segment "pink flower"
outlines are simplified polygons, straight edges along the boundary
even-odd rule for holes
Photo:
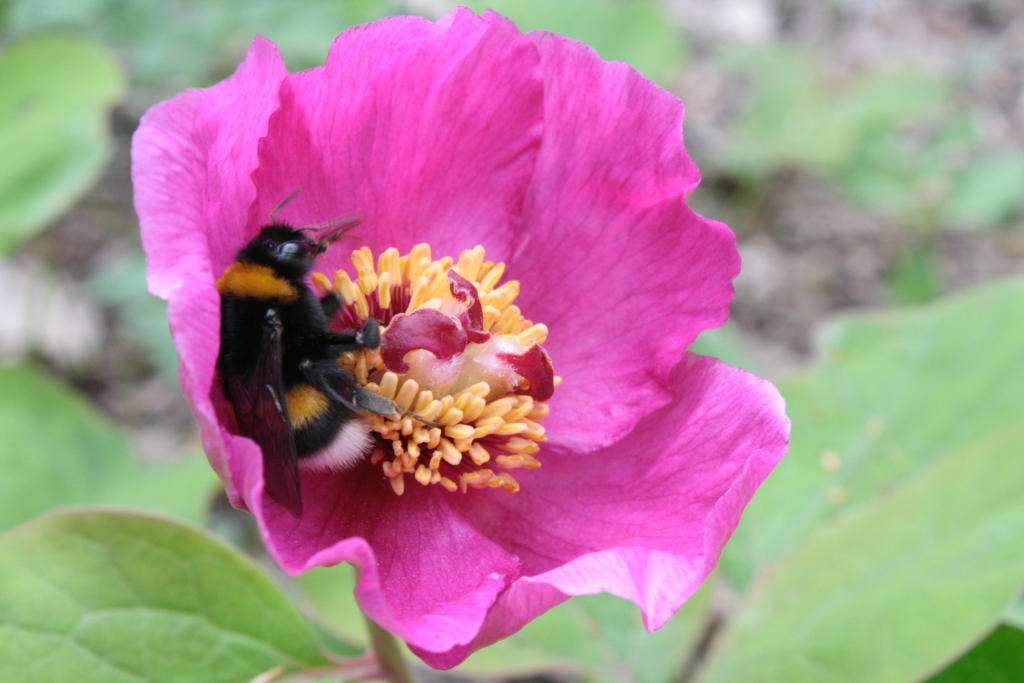
[[[348,30],[335,41],[325,67],[290,75],[274,45],[258,37],[234,76],[208,89],[187,91],[147,112],[133,143],[133,175],[152,292],[168,300],[170,324],[180,355],[180,382],[200,424],[205,449],[234,504],[255,514],[269,552],[288,573],[348,561],[361,568],[356,597],[368,616],[409,643],[428,664],[447,669],[573,595],[607,591],[637,603],[650,630],[662,626],[710,573],[750,497],[786,451],[789,425],[777,390],[762,379],[685,351],[698,334],[725,321],[739,260],[731,231],[690,211],[684,198],[699,183],[699,173],[682,145],[682,103],[621,63],[606,63],[581,43],[542,33],[520,34],[509,20],[458,9],[436,23],[406,16]],[[219,346],[220,300],[215,282],[280,201],[298,188],[303,190],[280,214],[292,225],[313,225],[357,211],[365,221],[353,234],[377,254],[393,246],[406,255],[417,243],[429,243],[435,259],[481,245],[522,286],[517,303],[524,315],[547,326],[546,350],[563,382],[550,399],[538,469],[515,469],[519,492],[421,486],[410,479],[400,496],[371,458],[344,472],[303,471],[304,512],[298,520],[264,494],[262,458],[256,443],[229,432],[215,372]],[[345,268],[350,249],[338,241],[316,266],[327,274]]]

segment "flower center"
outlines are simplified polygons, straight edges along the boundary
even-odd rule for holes
[[[319,272],[313,275],[314,286],[323,293],[338,292],[344,306],[331,324],[334,329],[358,329],[371,316],[383,326],[379,349],[343,354],[338,363],[355,376],[359,385],[394,401],[404,412],[391,418],[369,413],[365,419],[377,438],[370,462],[380,464],[396,495],[405,491],[406,474],[422,485],[438,484],[451,492],[473,488],[501,488],[516,493],[520,487],[511,471],[541,467],[535,456],[546,439],[544,427],[537,422],[549,413],[547,401],[562,379],[554,375],[550,359],[542,347],[549,330],[528,320],[513,303],[520,291],[517,280],[499,284],[505,264],[485,261],[483,246],[463,251],[456,263],[450,256],[433,261],[429,245],[418,244],[405,256],[392,247],[381,254],[374,265],[372,250],[364,246],[351,254],[357,276],[354,282],[345,270],[336,272],[333,282]]]

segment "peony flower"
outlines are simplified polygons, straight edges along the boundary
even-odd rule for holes
[[[789,425],[777,390],[763,379],[685,351],[698,334],[725,321],[739,260],[731,231],[692,212],[685,201],[700,177],[682,144],[682,103],[622,63],[605,63],[586,45],[545,33],[522,34],[504,17],[458,9],[435,23],[415,17],[392,18],[348,30],[336,39],[324,67],[290,75],[274,45],[257,37],[235,75],[210,88],[186,91],[147,112],[134,139],[132,172],[152,293],[168,300],[170,325],[179,351],[182,388],[199,422],[204,447],[233,504],[256,516],[269,554],[289,573],[348,561],[360,568],[356,599],[369,617],[407,642],[429,665],[447,669],[573,595],[607,591],[637,603],[649,630],[661,627],[709,574],[750,497],[786,451]],[[300,227],[358,213],[364,222],[319,259],[314,284],[346,297],[335,327],[354,326],[376,311],[387,325],[382,352],[349,361],[361,384],[393,397],[414,377],[418,383],[403,401],[439,421],[440,438],[424,423],[403,435],[400,420],[366,417],[374,448],[350,468],[303,468],[303,512],[297,519],[264,493],[262,454],[255,442],[235,434],[216,375],[221,302],[215,283],[284,198],[302,188],[277,219]],[[430,321],[409,338],[397,333],[397,318],[418,309],[462,335],[457,349],[441,349]],[[420,276],[430,267],[429,292],[413,293]]]

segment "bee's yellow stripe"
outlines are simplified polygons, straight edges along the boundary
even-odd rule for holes
[[[287,281],[277,276],[269,266],[246,263],[233,263],[216,282],[217,290],[222,294],[230,294],[235,296],[262,299],[276,299],[286,302],[295,301],[298,297],[298,291],[296,287]]]
[[[301,384],[290,390],[285,394],[285,398],[289,415],[293,428],[300,429],[324,415],[329,408],[329,402],[326,396],[321,392],[307,384]]]

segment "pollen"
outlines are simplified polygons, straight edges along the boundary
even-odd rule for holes
[[[371,316],[381,322],[382,348],[345,354],[337,362],[354,375],[359,385],[394,402],[397,411],[389,417],[370,413],[365,417],[376,440],[369,462],[378,466],[396,495],[402,495],[408,485],[439,486],[450,493],[466,492],[470,489],[502,489],[513,494],[521,489],[513,473],[541,467],[537,455],[547,438],[541,422],[549,413],[547,398],[562,379],[553,375],[547,354],[540,349],[548,337],[547,328],[526,318],[514,303],[521,289],[517,280],[501,282],[505,264],[486,261],[483,246],[463,251],[457,260],[450,257],[433,260],[430,245],[420,244],[403,256],[392,247],[375,258],[367,246],[352,253],[353,275],[339,270],[332,279],[318,272],[312,279],[320,293],[338,292],[342,301],[341,310],[331,324],[334,329],[357,329]],[[450,358],[440,358],[424,348],[411,346],[398,362],[382,354],[398,316],[407,318],[428,308],[449,316],[421,315],[421,320],[454,319],[467,338],[464,347]]]

